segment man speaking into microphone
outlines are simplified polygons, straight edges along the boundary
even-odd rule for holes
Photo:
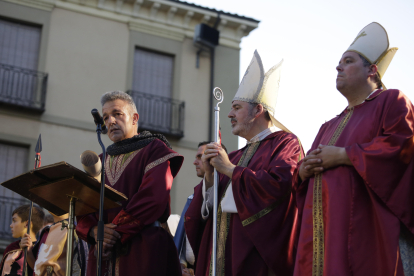
[[[170,191],[173,179],[181,168],[183,157],[171,149],[170,144],[163,135],[155,134],[145,131],[138,134],[138,125],[139,115],[133,99],[127,94],[121,91],[112,91],[104,94],[101,99],[103,120],[107,128],[107,134],[113,144],[108,146],[105,164],[105,182],[118,191],[124,193],[128,199],[118,208],[107,210],[104,215],[105,228],[104,233],[102,270],[104,275],[130,275],[137,272],[141,275],[181,275],[181,270],[176,249],[172,237],[159,225],[166,222],[170,214]],[[95,276],[97,271],[95,247],[97,243],[97,235],[98,213],[78,217],[77,235],[92,245],[89,254],[87,276]]]

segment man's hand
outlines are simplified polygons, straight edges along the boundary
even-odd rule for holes
[[[26,247],[27,249],[27,262],[29,266],[33,269],[35,263],[35,259],[32,251],[33,247],[33,242],[29,234],[26,233],[22,238],[19,244],[20,247],[23,251]]]
[[[182,276],[194,276],[194,272],[193,269],[190,269],[186,268],[182,270]]]
[[[322,150],[318,148],[309,153],[303,160],[303,161],[299,169],[299,175],[302,181],[303,181],[323,171],[322,162],[322,161],[318,155],[321,151]]]
[[[209,161],[209,164],[215,168],[219,172],[226,175],[231,178],[235,167],[237,167],[235,165],[231,163],[226,152],[225,151],[218,143],[211,143],[206,145],[205,156],[206,154],[206,160],[208,157]]]
[[[103,248],[103,252],[108,251],[110,251],[115,244],[117,240],[121,238],[120,234],[114,230],[114,229],[118,226],[111,223],[104,225],[104,233]],[[98,228],[99,227],[95,226],[90,230],[90,236],[95,239],[96,243],[97,241],[97,234]]]
[[[206,185],[206,189],[210,188],[214,183],[213,182],[214,172],[214,168],[210,163],[210,159],[218,155],[217,150],[208,150],[208,145],[206,145],[206,149],[203,154],[201,158],[201,160],[203,164],[204,172],[205,170],[205,176],[204,174]]]
[[[19,244],[20,248],[23,249],[27,248],[28,252],[32,252],[31,251],[33,247],[33,243],[31,238],[29,234],[25,233],[21,240]]]
[[[324,170],[342,165],[344,165],[353,166],[353,165],[349,159],[347,154],[345,148],[341,147],[329,146],[324,145],[320,145],[319,144],[318,149],[320,149],[320,153],[317,154],[318,158],[322,160],[322,166]]]

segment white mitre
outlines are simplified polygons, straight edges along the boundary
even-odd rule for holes
[[[281,68],[283,60],[273,67],[265,74],[260,56],[256,49],[253,58],[246,71],[234,98],[233,101],[237,100],[250,103],[262,104],[268,111],[273,124],[277,127],[289,133],[292,133],[288,129],[275,118],[275,109],[276,105],[280,79]]]
[[[351,51],[359,54],[372,64],[377,65],[380,78],[381,80],[394,56],[398,48],[389,48],[389,42],[387,33],[385,29],[378,23],[372,22],[361,30],[353,42],[345,52]]]

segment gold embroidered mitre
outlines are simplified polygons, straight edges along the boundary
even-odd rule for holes
[[[355,39],[349,47],[345,52],[352,51],[357,53],[364,57],[368,61],[372,64],[377,65],[380,78],[381,80],[394,56],[398,48],[389,48],[389,42],[387,33],[385,29],[378,23],[372,22],[360,31]]]
[[[260,56],[256,50],[254,53],[253,58],[246,71],[234,98],[233,101],[237,100],[251,103],[262,104],[268,111],[273,124],[277,127],[287,132],[292,133],[288,129],[275,118],[275,109],[276,105],[280,79],[281,68],[283,60],[273,67],[265,74]]]

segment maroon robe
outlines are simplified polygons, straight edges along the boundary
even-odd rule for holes
[[[114,229],[121,234],[121,242],[125,252],[115,261],[115,275],[133,275],[137,273],[141,275],[166,275],[171,276],[182,275],[177,252],[171,235],[161,227],[150,227],[155,221],[166,222],[170,214],[170,191],[173,180],[182,165],[183,157],[166,146],[162,141],[156,139],[145,147],[132,153],[132,159],[120,160],[123,158],[115,158],[113,162],[119,162],[113,166],[123,164],[114,172],[110,172],[109,164],[110,156],[106,157],[106,172],[105,183],[127,196],[128,200],[122,204],[122,207],[108,210],[104,213],[104,224],[112,223],[118,226]],[[87,270],[87,276],[96,276],[95,241],[88,234],[90,229],[98,223],[98,212],[78,218],[77,232],[79,237],[94,245],[90,248]],[[103,271],[111,270],[106,261],[102,261]]]
[[[319,144],[327,145],[345,116],[351,114],[334,146],[344,147],[353,166],[340,166],[324,171],[321,178],[324,233],[324,266],[323,275],[362,275],[404,275],[399,250],[400,227],[405,227],[414,234],[414,165],[413,161],[414,147],[413,143],[414,115],[413,106],[408,98],[399,90],[378,90],[363,103],[354,107],[352,111],[346,109],[338,116],[322,125],[310,151],[316,149]],[[300,183],[297,168],[294,175],[299,213],[297,226],[300,230],[294,276],[312,275],[313,249],[313,190],[315,183],[315,176]]]
[[[21,240],[17,240],[6,247],[5,251],[3,252],[3,256],[2,260],[0,264],[0,275],[2,275],[5,261],[7,257],[11,254],[15,253],[20,252],[19,256],[15,259],[15,264],[14,262],[10,269],[9,267],[7,270],[11,270],[11,272],[15,275],[22,275],[23,264],[24,260],[24,256],[23,252],[20,248],[19,244]]]
[[[277,275],[288,275],[293,273],[293,254],[290,241],[291,230],[295,215],[294,202],[291,196],[292,182],[292,176],[300,155],[300,145],[295,135],[280,131],[269,135],[263,139],[249,163],[247,167],[236,166],[231,179],[234,198],[238,212],[231,215],[227,238],[225,246],[225,275],[240,276],[267,276],[269,267]],[[185,227],[188,238],[196,256],[196,276],[208,275],[211,257],[213,224],[212,212],[205,223],[201,215],[201,208],[203,201],[202,182],[195,188],[194,197],[185,215]],[[223,197],[223,187],[229,182],[229,177],[219,173],[220,177],[219,188],[219,201]],[[234,164],[238,163],[246,147],[229,154],[230,161]],[[246,224],[247,218],[251,223]],[[253,219],[256,214],[257,220]],[[269,210],[263,213],[265,209]]]

